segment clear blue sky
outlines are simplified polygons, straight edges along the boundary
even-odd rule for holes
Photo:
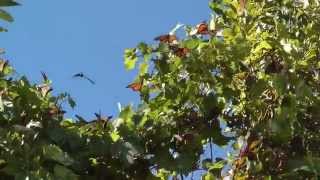
[[[77,103],[75,110],[68,109],[67,116],[71,117],[75,114],[79,114],[87,118],[93,118],[93,113],[101,110],[102,114],[118,116],[117,101],[124,105],[131,103],[138,104],[138,95],[125,87],[135,78],[135,72],[127,72],[123,65],[123,52],[125,48],[133,47],[141,41],[152,42],[155,36],[169,32],[178,22],[194,25],[209,18],[211,12],[208,7],[208,0],[164,0],[160,1],[142,0],[119,0],[115,1],[107,0],[57,0],[53,1],[37,0],[22,1],[22,6],[8,9],[15,18],[14,24],[5,24],[9,28],[9,33],[0,33],[1,45],[7,52],[5,56],[14,66],[20,75],[25,75],[33,82],[41,81],[41,71],[46,72],[52,81],[55,92],[69,92],[75,99]],[[83,72],[96,81],[96,85],[91,85],[88,81],[73,79],[72,75],[79,72]],[[222,156],[226,155],[215,147],[216,152]]]
[[[103,114],[116,116],[118,112],[117,101],[124,105],[132,103],[138,104],[138,95],[124,87],[134,79],[135,72],[126,72],[123,65],[123,52],[125,48],[133,47],[141,41],[151,42],[155,36],[168,32],[179,22],[186,24],[196,24],[211,17],[207,0],[164,0],[160,1],[140,0],[119,0],[115,1],[107,0],[93,0],[89,1],[79,0],[66,0],[44,1],[30,0],[21,2],[22,6],[8,9],[15,18],[15,23],[6,25],[9,30],[9,33],[0,33],[1,45],[7,52],[5,56],[14,66],[20,75],[26,75],[33,82],[39,82],[41,78],[40,70],[46,72],[52,81],[55,92],[70,92],[78,104],[75,110],[68,110],[67,116],[72,116],[77,113],[87,118],[93,117],[93,113],[101,110]],[[92,85],[86,81],[72,79],[72,75],[82,71],[96,81],[96,85]]]

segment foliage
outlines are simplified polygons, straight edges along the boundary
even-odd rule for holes
[[[129,106],[122,109],[118,117],[112,120],[97,114],[97,119],[88,121],[77,115],[77,120],[65,119],[61,104],[68,101],[73,108],[75,103],[67,92],[57,96],[51,96],[50,82],[46,77],[41,85],[33,85],[24,77],[13,79],[9,76],[14,70],[2,59],[0,69],[0,128],[0,176],[9,179],[42,179],[160,179],[177,178],[199,170],[206,171],[202,178],[211,180],[228,176],[237,179],[293,179],[318,178],[320,171],[320,153],[319,140],[320,132],[319,111],[320,105],[319,92],[320,54],[319,49],[320,9],[318,0],[309,1],[231,0],[218,0],[208,3],[214,14],[209,23],[203,22],[195,27],[185,26],[185,36],[177,37],[176,32],[182,30],[180,25],[168,34],[156,37],[157,44],[140,43],[137,47],[125,50],[125,67],[129,70],[138,68],[139,72],[133,83],[127,87],[140,94],[141,102],[137,108]],[[211,148],[212,144],[222,147],[232,144],[234,152],[230,150],[230,156],[219,158],[201,156],[206,149]],[[14,5],[12,1],[0,1],[0,5]]]
[[[11,6],[15,6],[20,4],[18,3],[13,0],[1,0],[0,3],[0,19],[8,22],[12,22],[13,21],[13,17],[6,11],[3,9],[2,8],[2,7]],[[7,29],[3,27],[0,26],[0,32],[4,32],[8,30]]]

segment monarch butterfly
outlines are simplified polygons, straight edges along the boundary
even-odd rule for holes
[[[190,51],[189,49],[184,47],[182,48],[175,46],[174,46],[169,47],[173,50],[174,54],[181,58],[186,57],[187,55]]]
[[[175,54],[179,57],[186,57],[187,55],[190,51],[188,48],[178,48],[175,52]]]
[[[155,38],[154,40],[159,41],[162,43],[172,43],[177,40],[177,39],[176,35],[164,34],[166,35],[161,35]]]
[[[83,75],[85,74],[81,72],[81,73],[74,74],[73,77],[76,78],[76,77],[83,78],[87,80],[92,84],[95,84],[95,82],[91,79],[85,75]]]
[[[138,82],[130,84],[125,88],[130,88],[134,91],[140,91],[142,87],[142,82]]]
[[[204,35],[209,34],[208,25],[206,22],[203,22],[197,25],[197,34],[199,34]]]

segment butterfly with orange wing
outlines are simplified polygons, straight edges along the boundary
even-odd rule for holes
[[[177,39],[176,35],[164,34],[166,35],[161,35],[155,38],[154,40],[159,41],[162,43],[174,43],[172,42],[177,41]]]
[[[141,82],[135,82],[133,83],[132,83],[127,86],[126,87],[126,88],[130,88],[134,91],[140,91],[142,88],[143,83]]]
[[[190,51],[190,49],[183,47],[171,46],[170,48],[172,49],[175,55],[181,58],[183,58],[187,56]]]
[[[205,22],[203,22],[197,25],[197,34],[205,35],[209,34],[209,28],[207,23]]]

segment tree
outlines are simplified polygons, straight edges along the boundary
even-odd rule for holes
[[[67,92],[57,96],[51,96],[50,82],[45,75],[43,85],[31,85],[25,77],[18,79],[10,78],[11,68],[6,61],[1,61],[0,134],[0,177],[22,179],[26,177],[34,179],[166,179],[170,176],[178,178],[198,170],[206,171],[202,179],[214,179],[228,176],[237,179],[318,179],[320,171],[320,150],[319,143],[320,129],[319,69],[319,52],[320,6],[317,0],[286,1],[252,0],[218,0],[208,3],[214,14],[209,22],[203,22],[195,26],[185,26],[185,36],[176,36],[175,31],[182,31],[180,24],[169,33],[155,38],[156,44],[139,43],[137,47],[125,50],[125,65],[127,69],[139,68],[139,72],[133,83],[127,87],[141,95],[141,102],[138,108],[128,106],[122,109],[118,117],[112,120],[97,115],[97,119],[88,121],[79,116],[74,120],[64,118],[61,103],[68,101],[71,106],[76,105]],[[204,158],[200,158],[206,148],[212,148],[212,144],[223,147],[232,144],[233,153],[227,157],[214,158],[214,154]]]

